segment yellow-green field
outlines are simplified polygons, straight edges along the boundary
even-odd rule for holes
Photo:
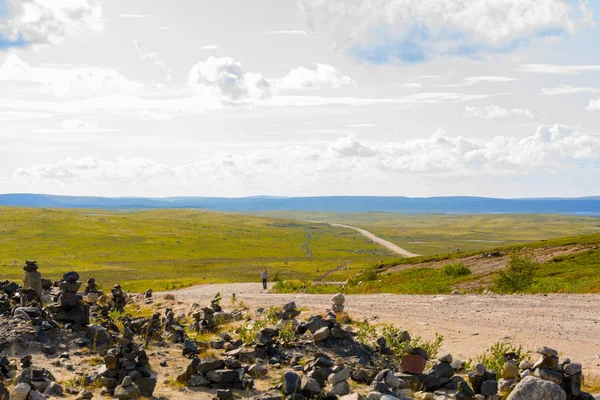
[[[203,283],[259,281],[261,271],[266,268],[273,278],[277,273],[283,279],[315,280],[330,271],[325,279],[331,281],[343,280],[378,261],[388,260],[395,257],[386,250],[370,242],[357,232],[315,224],[240,215],[186,210],[165,210],[130,212],[126,213],[97,210],[61,210],[14,208],[0,208],[0,279],[20,279],[25,259],[37,259],[42,275],[55,280],[70,270],[78,271],[84,280],[93,275],[105,287],[119,282],[127,291],[162,290]]]
[[[273,211],[257,213],[262,216],[341,223],[363,228],[412,252],[423,255],[437,255],[455,252],[470,252],[548,239],[589,234],[600,232],[600,218],[558,215],[509,214],[459,215],[409,215],[389,213],[324,213]]]

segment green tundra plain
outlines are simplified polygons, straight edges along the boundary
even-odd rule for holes
[[[164,210],[125,212],[94,210],[56,209],[0,208],[0,256],[1,276],[5,279],[20,279],[25,259],[37,259],[43,276],[58,280],[66,271],[76,271],[85,279],[92,276],[106,285],[120,283],[127,291],[164,290],[197,284],[254,281],[259,280],[261,271],[266,268],[272,277],[318,280],[320,276],[331,281],[341,280],[381,260],[393,259],[393,255],[384,248],[372,243],[357,232],[323,225],[232,214],[184,210]]]
[[[343,214],[321,213],[271,212],[253,216],[192,210],[116,211],[68,209],[42,209],[3,207],[0,211],[0,266],[2,279],[20,279],[25,259],[37,259],[43,276],[57,280],[65,271],[78,271],[84,280],[93,276],[106,286],[120,283],[126,291],[167,290],[198,284],[258,281],[261,270],[268,269],[272,280],[288,281],[287,285],[279,285],[282,290],[308,290],[336,291],[339,287],[319,286],[325,282],[348,282],[347,292],[446,293],[459,284],[480,279],[477,275],[446,276],[421,264],[433,260],[453,260],[470,254],[497,248],[521,248],[523,243],[537,242],[537,246],[559,245],[568,241],[592,243],[589,251],[562,259],[538,269],[537,274],[544,278],[538,286],[538,291],[560,291],[593,292],[600,289],[600,250],[592,248],[599,243],[600,219],[570,216],[538,215],[405,215],[382,213]],[[403,259],[353,230],[309,222],[305,220],[336,222],[364,228],[410,251],[424,255],[415,259]],[[387,272],[392,266],[410,264],[411,269],[398,272]],[[357,274],[369,274],[368,284],[357,286]]]

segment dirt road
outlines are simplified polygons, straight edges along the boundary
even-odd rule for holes
[[[398,254],[408,258],[420,256],[418,254],[412,253],[384,239],[383,239],[364,229],[347,225],[333,223],[314,221],[305,221],[308,222],[322,224],[326,224],[335,227],[350,229],[354,230],[360,233],[374,242],[379,244]]]
[[[392,323],[407,330],[414,336],[419,335],[430,340],[437,331],[445,336],[443,350],[449,351],[457,358],[466,359],[481,353],[495,342],[502,341],[523,345],[528,350],[540,345],[556,348],[561,355],[583,363],[585,368],[600,370],[600,295],[487,295],[456,295],[430,296],[376,294],[372,295],[347,295],[346,309],[354,319],[369,318],[381,323]],[[172,292],[179,301],[206,303],[219,291],[227,305],[233,293],[250,308],[280,305],[293,300],[298,306],[320,312],[331,306],[330,295],[284,294],[272,294],[262,291],[260,282],[198,286]]]

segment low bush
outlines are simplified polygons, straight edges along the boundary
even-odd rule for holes
[[[538,267],[538,265],[530,255],[526,254],[521,254],[513,250],[510,255],[506,270],[499,272],[497,277],[494,282],[495,291],[501,293],[508,293],[523,292],[530,288],[534,282],[535,272]]]
[[[462,263],[452,263],[454,264],[449,264],[443,267],[442,271],[445,274],[452,277],[457,277],[469,275],[472,273],[471,269],[466,266]]]

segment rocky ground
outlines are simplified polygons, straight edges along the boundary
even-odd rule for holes
[[[437,331],[445,336],[444,349],[463,359],[476,356],[498,341],[508,341],[532,349],[542,344],[554,347],[573,358],[581,361],[588,369],[600,371],[600,341],[597,336],[600,331],[600,295],[564,295],[560,294],[538,295],[448,295],[441,296],[375,294],[371,295],[346,295],[346,312],[360,319],[366,318],[379,323],[391,322],[415,334],[431,339]],[[319,312],[330,306],[330,295],[288,294],[273,294],[263,291],[260,283],[239,283],[197,286],[172,292],[180,302],[208,301],[219,291],[225,300],[235,293],[237,298],[252,308],[261,306],[266,307],[280,305],[293,300],[300,306]]]
[[[145,397],[162,399],[251,397],[258,399],[371,399],[375,400],[416,399],[500,399],[517,400],[568,399],[592,400],[580,390],[584,375],[588,384],[600,386],[600,380],[594,375],[600,361],[597,337],[600,296],[415,296],[373,295],[341,296],[293,294],[272,294],[262,291],[260,284],[209,285],[166,293],[126,295],[117,286],[104,295],[91,280],[82,292],[77,273],[67,273],[60,282],[41,281],[36,266],[23,281],[32,287],[15,289],[18,285],[4,281],[0,286],[0,400],[40,400],[47,397],[127,399]],[[460,362],[481,353],[498,341],[522,344],[531,354],[504,352],[486,365]],[[440,348],[432,339],[436,331],[445,336]],[[47,305],[37,306],[39,298]]]

